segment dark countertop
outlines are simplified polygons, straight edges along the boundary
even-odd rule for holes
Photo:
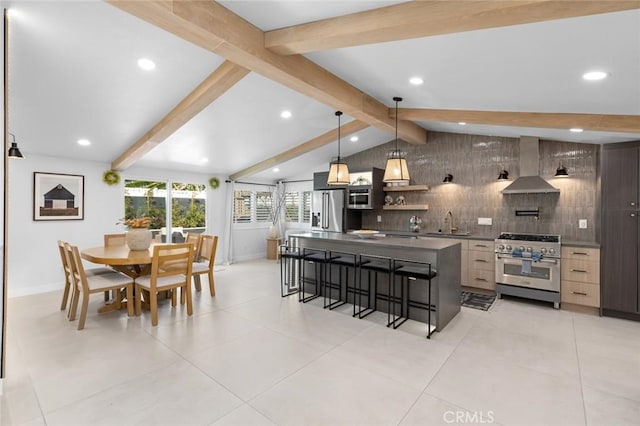
[[[562,241],[562,246],[582,247],[587,248],[600,248],[600,243],[596,242],[586,242],[566,241]]]

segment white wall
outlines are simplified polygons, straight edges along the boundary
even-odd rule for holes
[[[9,246],[6,253],[8,257],[9,297],[63,289],[63,275],[56,243],[59,239],[68,241],[82,248],[102,245],[104,233],[121,232],[125,229],[116,223],[124,214],[123,180],[127,178],[168,179],[191,183],[201,183],[207,185],[207,233],[219,235],[217,263],[225,262],[224,253],[225,187],[223,179],[219,188],[215,190],[209,189],[208,182],[210,175],[138,168],[132,168],[122,173],[121,185],[109,186],[102,182],[102,173],[110,167],[108,163],[79,161],[70,159],[30,155],[24,160],[11,162],[9,173]],[[56,221],[33,221],[33,175],[35,171],[41,172],[83,175],[85,188],[84,220]]]

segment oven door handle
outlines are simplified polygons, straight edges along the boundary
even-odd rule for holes
[[[517,260],[521,260],[528,259],[534,261],[532,262],[537,262],[531,258],[515,257],[509,255],[505,255],[497,254],[497,259]],[[558,263],[558,259],[553,259],[543,258],[537,261],[538,262],[556,264]]]

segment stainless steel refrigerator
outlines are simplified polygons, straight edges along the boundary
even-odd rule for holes
[[[361,226],[361,212],[346,209],[345,201],[346,193],[344,189],[336,189],[334,190],[314,191],[312,201],[312,215],[311,219],[312,225],[312,230],[332,232],[347,232],[348,230],[359,229]]]

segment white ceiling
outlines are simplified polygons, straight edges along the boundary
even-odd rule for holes
[[[146,132],[223,62],[223,58],[193,45],[105,3],[94,1],[4,1],[10,12],[9,131],[15,135],[23,154],[60,156],[111,163]],[[405,97],[400,107],[640,115],[640,11],[636,10],[448,35],[315,52],[305,56],[386,105],[393,106],[392,96]],[[252,72],[136,164],[142,166],[202,172],[225,177],[337,127],[334,109]],[[219,2],[264,31],[398,3],[374,1],[235,1]],[[595,143],[608,143],[640,139],[640,134],[595,132],[571,133],[567,130],[420,122],[416,123],[429,130],[502,136],[533,135],[548,139]],[[310,176],[311,171],[324,169],[337,152],[337,143],[333,143],[281,165],[278,173],[268,170],[242,179],[263,181]],[[359,142],[342,139],[342,155],[347,155],[393,140],[393,135],[371,128],[358,132]],[[608,80],[589,83],[581,79],[582,72],[599,68],[611,74]],[[140,70],[135,63],[140,56],[155,60],[157,67],[151,72]],[[410,86],[407,79],[418,75],[426,81],[422,87]],[[93,141],[90,147],[80,147],[75,142],[81,137]],[[285,121],[279,115],[284,108],[292,111],[293,117]],[[343,115],[342,124],[353,118]]]

